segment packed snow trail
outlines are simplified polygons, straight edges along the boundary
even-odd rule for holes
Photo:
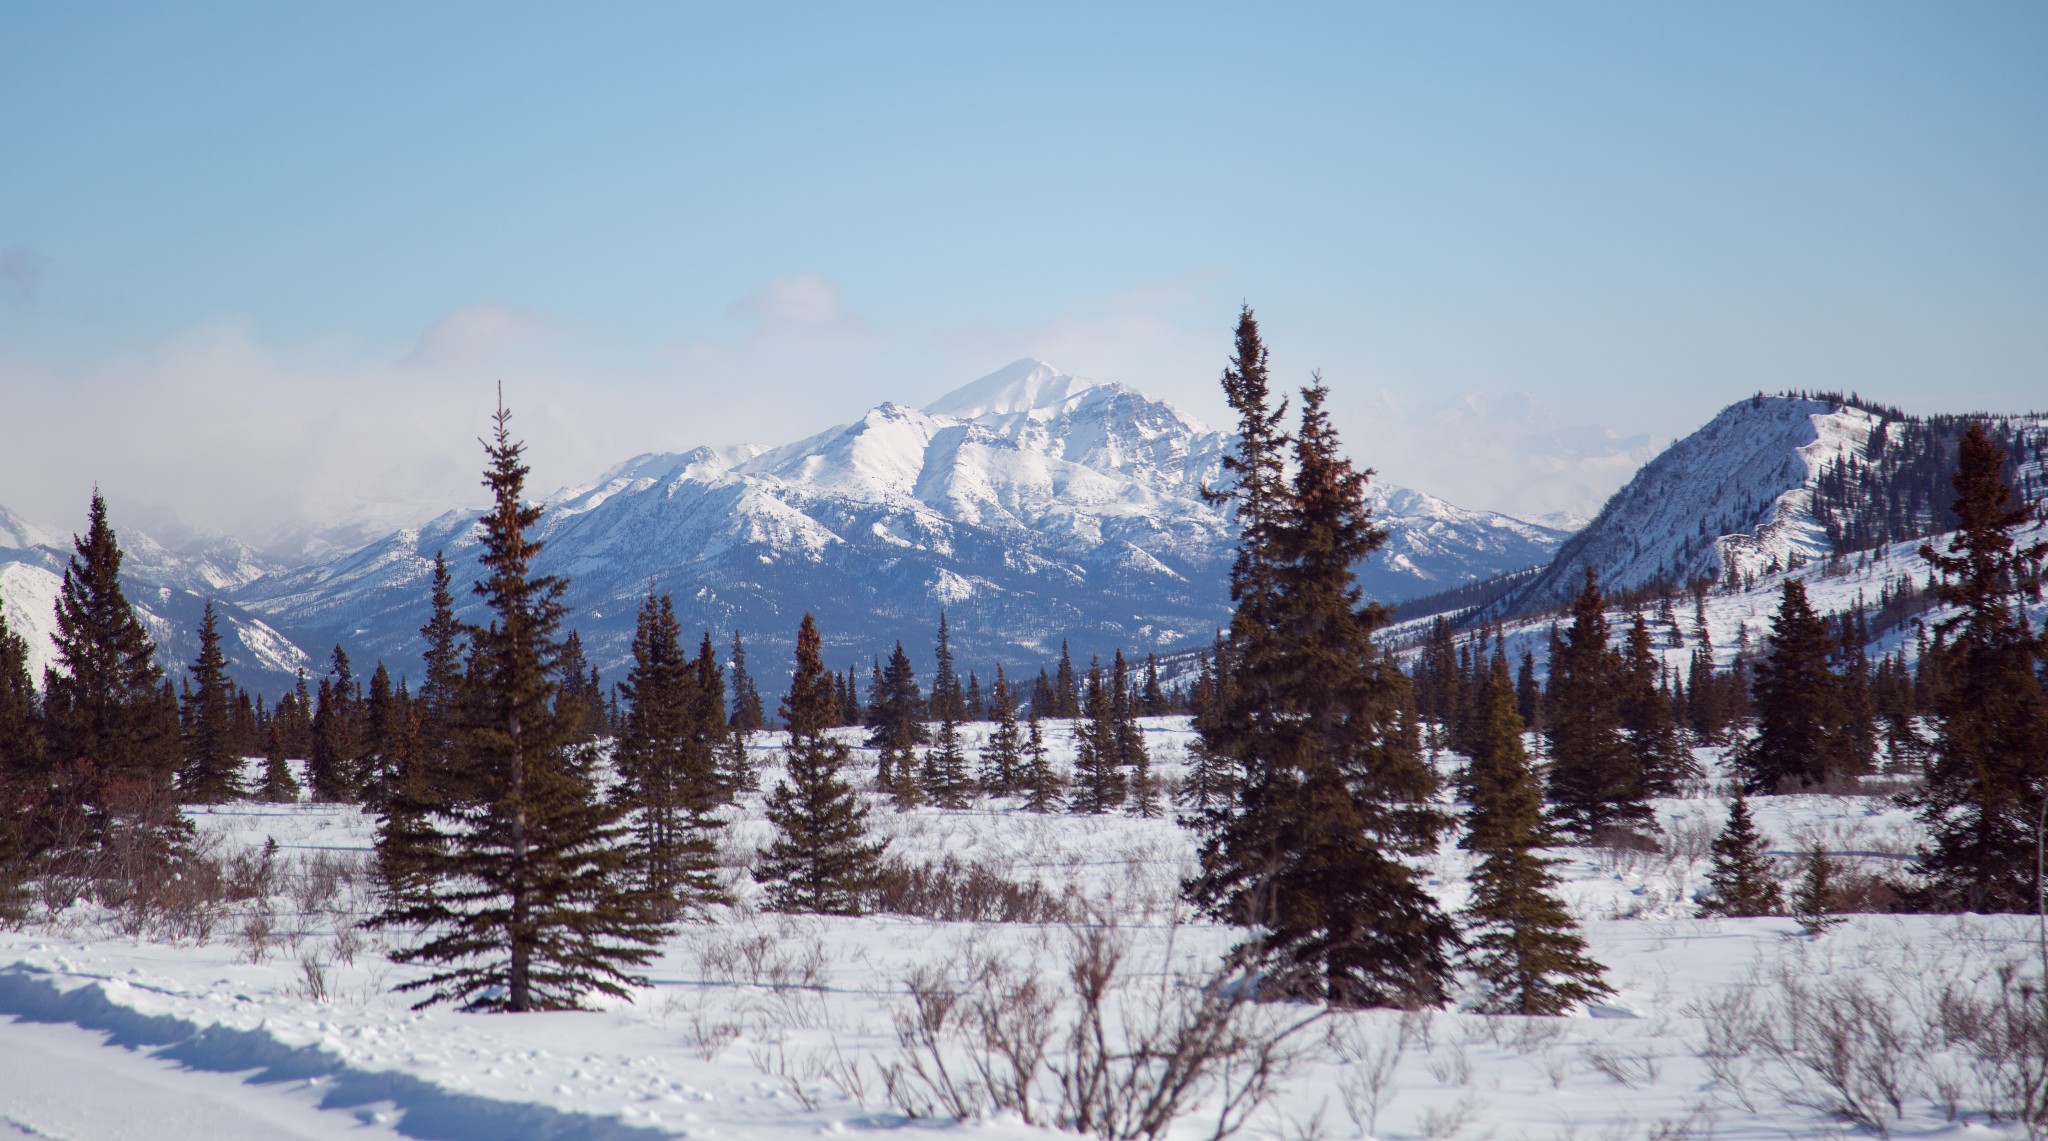
[[[323,1111],[317,1106],[318,1088],[307,1083],[259,1085],[234,1076],[183,1067],[148,1053],[109,1045],[103,1035],[71,1025],[0,1019],[0,1138],[56,1138],[72,1141],[314,1141],[399,1137],[376,1121],[374,1113]]]

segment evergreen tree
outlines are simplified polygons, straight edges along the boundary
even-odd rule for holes
[[[71,769],[77,779],[65,782],[94,804],[110,782],[131,782],[157,792],[169,792],[180,760],[180,729],[175,697],[165,686],[162,672],[154,660],[155,646],[124,595],[119,578],[123,556],[100,495],[94,491],[86,536],[76,539],[56,603],[55,664],[46,672],[44,689],[45,743],[50,764]]]
[[[379,923],[393,922],[397,916],[433,907],[432,897],[448,851],[442,824],[487,804],[484,776],[468,764],[460,729],[465,680],[463,673],[463,627],[454,614],[452,575],[438,550],[430,577],[429,618],[419,631],[427,646],[423,656],[424,680],[408,721],[410,745],[398,759],[389,789],[380,806],[374,864],[384,903]],[[266,796],[296,801],[299,789],[282,757],[282,738],[266,769]]]
[[[183,763],[178,780],[181,798],[190,803],[216,804],[242,798],[241,762],[233,724],[233,687],[226,674],[227,661],[222,650],[215,611],[210,601],[205,604],[199,631],[200,652],[190,669],[191,683],[181,720],[183,724]]]
[[[1779,914],[1782,909],[1781,893],[1765,845],[1756,830],[1745,798],[1739,791],[1731,804],[1727,823],[1712,845],[1712,863],[1707,890],[1698,897],[1698,913],[1703,916],[1747,917]]]
[[[1119,771],[1127,774],[1129,802],[1133,813],[1143,818],[1154,818],[1161,814],[1158,791],[1151,772],[1149,755],[1138,720],[1138,699],[1130,683],[1127,663],[1120,649],[1115,652],[1109,681],[1111,700],[1111,739],[1114,745],[1115,762]]]
[[[1518,711],[1522,718],[1524,731],[1530,733],[1540,732],[1542,727],[1540,713],[1544,696],[1536,676],[1533,651],[1525,649],[1522,654],[1517,676],[1516,688]]]
[[[902,804],[913,804],[920,798],[914,754],[915,747],[928,741],[928,732],[921,718],[923,699],[910,662],[899,640],[895,646],[887,668],[878,674],[878,687],[870,714],[868,746],[879,750],[878,783]]]
[[[1815,842],[1803,856],[1800,878],[1793,890],[1791,898],[1791,913],[1796,918],[1803,933],[1809,936],[1817,936],[1843,921],[1837,910],[1835,882],[1839,867],[1819,843]]]
[[[970,669],[964,698],[965,704],[964,720],[975,722],[988,720],[988,710],[982,686],[976,673]]]
[[[940,808],[964,808],[974,789],[953,711],[956,705],[950,701],[943,704],[933,746],[925,754],[921,776],[925,798]]]
[[[1074,768],[1073,791],[1069,801],[1070,811],[1082,814],[1099,814],[1121,805],[1129,792],[1126,777],[1120,763],[1113,703],[1098,660],[1092,660],[1084,686],[1084,719],[1075,729],[1077,752]]]
[[[1644,616],[1638,612],[1631,627],[1622,659],[1620,717],[1646,796],[1676,796],[1680,781],[1696,774],[1689,752],[1680,742],[1670,694],[1663,686],[1663,667]]]
[[[1955,476],[1957,531],[1944,550],[1926,543],[1919,552],[1940,577],[1933,590],[1936,601],[1959,609],[1955,616],[1937,625],[1935,645],[1928,651],[1941,682],[1930,695],[1937,731],[1923,789],[1914,801],[1930,834],[1916,865],[1928,884],[1927,903],[1981,912],[2034,912],[2044,888],[2037,881],[2038,815],[2048,790],[2048,696],[2044,696],[2042,671],[2048,664],[2048,642],[2029,625],[2024,601],[2039,597],[2048,539],[2020,545],[2014,534],[2037,519],[2036,506],[2016,504],[2004,474],[2005,452],[1975,423],[1962,438]]]
[[[469,630],[463,729],[486,799],[476,810],[459,813],[431,872],[432,887],[418,900],[403,900],[384,920],[424,928],[424,942],[392,952],[394,962],[432,964],[432,974],[400,984],[399,990],[425,992],[421,1006],[443,1001],[516,1012],[575,1008],[591,991],[622,998],[645,981],[631,973],[651,959],[665,929],[651,900],[626,882],[631,857],[619,807],[598,800],[589,754],[574,754],[555,698],[565,580],[531,572],[542,543],[528,536],[542,511],[521,501],[527,469],[501,402],[486,449],[493,506],[484,516],[481,562],[487,576],[474,587],[490,613],[489,625]]]
[[[391,797],[413,746],[415,729],[411,716],[411,697],[402,687],[394,689],[389,672],[380,659],[373,673],[363,714],[364,739],[359,770],[363,780],[362,792],[367,804],[378,809]]]
[[[1276,967],[1269,994],[1311,996],[1342,1006],[1439,1004],[1444,998],[1455,931],[1401,856],[1434,850],[1444,819],[1427,804],[1435,779],[1401,732],[1406,679],[1371,641],[1387,612],[1362,600],[1353,569],[1386,539],[1372,524],[1364,493],[1366,476],[1341,456],[1319,381],[1305,391],[1291,488],[1280,466],[1278,412],[1267,409],[1264,348],[1248,309],[1239,321],[1238,352],[1225,376],[1225,393],[1241,418],[1237,453],[1229,458],[1240,537],[1232,574],[1232,705],[1204,723],[1203,747],[1236,769],[1237,799],[1199,814],[1201,874],[1186,886],[1190,897],[1212,915],[1255,929],[1249,948]]]
[[[764,706],[756,684],[747,670],[744,643],[737,629],[734,634],[731,654],[732,670],[730,678],[732,708],[730,722],[733,731],[742,736],[766,728],[767,722]]]
[[[1067,643],[1063,640],[1057,671],[1052,683],[1052,703],[1047,712],[1047,716],[1077,720],[1082,714],[1079,680],[1073,667]]]
[[[966,705],[960,680],[956,671],[950,645],[949,626],[946,614],[941,610],[935,649],[936,662],[929,708],[932,721],[950,716],[956,723],[966,717]]]
[[[27,879],[29,859],[37,850],[35,819],[51,784],[44,766],[39,704],[28,670],[28,648],[25,640],[8,628],[4,599],[0,599],[0,919],[18,919],[26,900],[21,890]]]
[[[572,628],[566,634],[555,670],[556,683],[558,688],[557,709],[572,743],[581,744],[596,740],[605,734],[604,701],[600,677],[585,653],[579,633]]]
[[[1170,704],[1162,687],[1156,655],[1148,652],[1146,659],[1142,695],[1139,704],[1139,711],[1142,716],[1153,717],[1164,716],[1170,713]]]
[[[989,714],[994,725],[981,756],[981,785],[993,795],[1006,796],[1014,794],[1019,789],[1022,763],[1022,744],[1016,706],[1003,669],[999,664],[993,684]]]
[[[1031,812],[1043,814],[1058,810],[1061,796],[1061,780],[1050,764],[1041,726],[1038,709],[1034,706],[1029,712],[1022,756],[1023,766],[1023,789],[1026,800],[1025,807]]]
[[[821,639],[812,617],[807,612],[798,631],[795,674],[780,713],[790,730],[786,753],[788,778],[767,797],[767,815],[777,834],[754,872],[767,889],[771,906],[778,910],[843,915],[862,914],[879,882],[882,848],[867,838],[866,810],[842,776],[849,749],[828,735],[832,698],[822,659]]]
[[[8,628],[4,600],[0,598],[0,790],[27,796],[28,790],[46,785],[40,703],[28,670],[29,652],[26,640]]]
[[[1472,734],[1473,800],[1465,846],[1480,856],[1472,877],[1473,897],[1465,912],[1474,970],[1489,989],[1482,1010],[1523,1015],[1561,1014],[1574,1005],[1613,990],[1603,981],[1603,968],[1585,955],[1586,947],[1569,912],[1556,895],[1555,863],[1537,851],[1548,841],[1539,787],[1521,742],[1522,723],[1506,658],[1496,653],[1481,693]]]
[[[256,794],[256,799],[266,803],[296,803],[300,796],[301,789],[288,761],[281,731],[274,723],[269,730],[265,753],[266,760],[262,782]]]
[[[355,682],[349,659],[340,645],[334,646],[329,675],[320,681],[312,722],[312,750],[307,770],[313,799],[337,803],[358,800],[362,791],[358,768],[360,746]]]
[[[1839,681],[1828,665],[1835,648],[1824,623],[1809,606],[1803,583],[1789,578],[1783,583],[1779,610],[1775,618],[1768,653],[1759,666],[1751,689],[1759,733],[1734,757],[1742,772],[1745,791],[1755,794],[1821,786],[1850,768],[1843,728],[1845,719]]]
[[[715,812],[723,799],[718,782],[694,744],[700,728],[693,704],[697,680],[692,662],[685,656],[671,598],[650,592],[639,612],[632,649],[633,664],[619,688],[627,706],[615,753],[623,801],[630,807],[637,841],[634,852],[635,870],[644,889],[668,918],[678,918],[730,900],[716,878],[717,838],[724,826]]]
[[[1591,566],[1586,567],[1584,585],[1572,604],[1572,625],[1554,644],[1544,718],[1552,759],[1549,796],[1559,822],[1580,839],[1596,839],[1610,832],[1629,832],[1649,824],[1653,817],[1644,798],[1642,776],[1621,725],[1620,657],[1610,650],[1604,601]]]

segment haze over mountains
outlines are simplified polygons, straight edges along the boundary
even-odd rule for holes
[[[1069,642],[1077,654],[1174,649],[1205,642],[1228,617],[1229,514],[1201,491],[1220,482],[1229,437],[1124,384],[1083,379],[1027,358],[916,409],[884,402],[860,419],[778,447],[707,448],[637,456],[544,500],[538,570],[567,577],[572,618],[594,663],[614,678],[627,658],[636,608],[650,589],[672,593],[686,630],[708,630],[723,648],[741,630],[763,675],[777,675],[801,613],[817,614],[833,666],[864,665],[900,638],[920,662],[944,608],[962,668],[1042,665]],[[1374,511],[1390,540],[1359,572],[1366,596],[1394,604],[1466,588],[1425,608],[1526,612],[1563,601],[1587,562],[1614,588],[1748,572],[1852,545],[1845,495],[1825,490],[1860,472],[1857,498],[1921,503],[1893,510],[1890,538],[1939,524],[1942,424],[1829,398],[1760,397],[1738,403],[1652,461],[1581,532],[1459,507],[1425,493],[1373,481]],[[189,661],[203,601],[218,601],[241,683],[274,693],[341,644],[363,664],[381,657],[399,674],[414,672],[433,556],[445,553],[467,609],[476,550],[474,511],[452,511],[337,554],[284,565],[220,535],[176,534],[169,544],[114,517],[128,555],[125,577],[169,664]],[[30,635],[43,663],[69,535],[52,535],[0,510],[0,588],[10,625]],[[2042,421],[2000,420],[2036,495],[2041,489]]]

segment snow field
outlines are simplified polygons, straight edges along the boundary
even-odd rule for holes
[[[412,1009],[391,987],[412,974],[384,958],[387,936],[350,927],[368,906],[371,821],[351,808],[239,805],[191,812],[203,835],[251,849],[274,837],[285,872],[267,906],[273,931],[259,944],[246,933],[254,907],[223,918],[205,942],[136,939],[85,906],[1,938],[0,1013],[82,1024],[195,1069],[242,1075],[251,1097],[283,1091],[407,1135],[445,1137],[795,1136],[940,1124],[906,1119],[885,1075],[907,1058],[898,1027],[917,987],[964,994],[992,971],[1012,981],[1033,976],[1065,1005],[1072,932],[1060,925],[943,923],[886,914],[852,919],[764,914],[741,865],[769,836],[757,792],[734,810],[725,852],[739,904],[677,931],[630,1002],[598,1002],[596,1011],[513,1016]],[[2013,917],[1856,916],[1817,940],[1800,936],[1791,919],[1695,920],[1691,904],[1727,803],[1706,795],[1656,803],[1664,840],[1656,852],[1557,848],[1563,890],[1617,994],[1570,1018],[1530,1019],[1447,1012],[1355,1012],[1321,1018],[1289,1040],[1294,1060],[1246,1135],[1284,1138],[1768,1138],[1868,1134],[1842,1114],[1844,1096],[1881,1104],[1883,1125],[1900,1137],[2012,1131],[1987,1124],[1989,1069],[1936,1025],[1942,994],[1990,995],[1999,963],[2035,961],[2033,923]],[[948,856],[1096,903],[1128,950],[1113,1012],[1134,1026],[1210,972],[1238,934],[1187,914],[1177,891],[1194,858],[1193,838],[1168,818],[1035,816],[996,800],[966,811],[894,811],[877,799],[870,820],[895,859],[932,864]],[[1758,828],[1787,857],[1816,839],[1860,866],[1893,867],[1920,839],[1913,817],[1878,797],[1791,796],[1754,799]],[[1764,1042],[1814,1041],[1819,1022],[1855,1027],[1860,1039],[1891,1040],[1896,1072],[1884,1081],[1849,1066],[1840,1096],[1824,1071]],[[1451,839],[1421,869],[1447,909],[1464,904],[1470,860]],[[1157,774],[1177,779],[1190,737],[1184,718],[1145,723]],[[1040,1134],[1013,1113],[952,1126],[995,1137]],[[1176,1139],[1210,1136],[1216,1097],[1171,1130]],[[1074,757],[1069,727],[1048,722],[1048,742],[1060,764]],[[779,777],[769,734],[755,742],[765,789]],[[946,1039],[942,1050],[961,1064],[981,1045],[969,1034]],[[1302,1018],[1307,1008],[1260,1008],[1258,1019]],[[1724,758],[1701,749],[1701,763],[1718,778]],[[1872,1088],[1901,1089],[1897,1112]],[[1876,1010],[1891,1011],[1892,1030],[1873,1029]],[[0,1107],[18,1096],[0,1076]]]

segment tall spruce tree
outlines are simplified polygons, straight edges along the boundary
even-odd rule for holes
[[[1060,806],[1062,781],[1050,763],[1038,710],[1035,705],[1029,710],[1022,756],[1022,775],[1025,806],[1029,811],[1042,814],[1056,811]]]
[[[201,615],[199,656],[190,668],[190,682],[183,710],[183,761],[178,780],[181,799],[191,803],[216,804],[242,798],[241,759],[233,723],[233,685],[228,679],[215,610],[208,600]]]
[[[639,612],[632,649],[633,664],[619,688],[626,707],[615,750],[622,800],[630,807],[637,842],[634,853],[635,871],[657,907],[671,919],[701,912],[712,904],[730,902],[716,875],[717,838],[724,826],[716,811],[723,799],[718,781],[692,744],[698,728],[692,702],[696,679],[692,663],[684,654],[671,598],[650,592]]]
[[[823,667],[821,638],[812,615],[806,613],[798,632],[795,671],[780,713],[790,732],[786,754],[788,778],[768,795],[766,813],[777,834],[754,871],[767,889],[770,905],[777,910],[842,915],[863,914],[880,880],[882,847],[868,840],[865,810],[852,787],[841,777],[850,751],[828,734],[834,702],[830,678]]]
[[[531,569],[542,544],[528,535],[542,512],[524,501],[524,446],[509,436],[510,414],[499,401],[484,480],[494,502],[482,519],[482,580],[474,586],[489,614],[488,625],[469,629],[462,726],[483,799],[473,808],[441,809],[451,828],[422,878],[432,883],[417,899],[403,900],[384,919],[423,930],[423,942],[393,951],[394,962],[431,964],[431,974],[400,984],[400,991],[425,993],[418,1006],[444,1001],[513,1012],[576,1008],[592,991],[622,998],[644,981],[632,972],[650,960],[665,928],[653,901],[629,880],[631,853],[620,807],[599,799],[588,752],[574,752],[556,698],[565,580]]]
[[[1603,980],[1603,968],[1586,955],[1586,946],[1569,911],[1557,897],[1554,864],[1537,850],[1549,841],[1539,786],[1521,742],[1522,722],[1506,658],[1497,653],[1482,687],[1472,730],[1472,804],[1465,846],[1480,857],[1472,876],[1473,896],[1465,912],[1473,968],[1488,989],[1483,1010],[1522,1015],[1560,1014],[1577,1004],[1612,990]]]
[[[1111,697],[1111,735],[1118,769],[1126,775],[1130,808],[1134,814],[1143,818],[1158,817],[1162,810],[1157,785],[1152,774],[1149,755],[1139,723],[1139,697],[1132,686],[1127,662],[1120,648],[1114,653],[1109,682]]]
[[[1735,757],[1746,791],[1753,794],[1806,789],[1819,786],[1851,769],[1840,681],[1828,666],[1835,647],[1823,621],[1811,610],[1802,581],[1786,579],[1766,655],[1758,667],[1751,689],[1758,733]]]
[[[2048,540],[2019,544],[2014,535],[2037,518],[2037,505],[2016,503],[2004,474],[2005,453],[1979,425],[1972,423],[1961,441],[1953,482],[1958,530],[1943,549],[1926,543],[1919,552],[1939,577],[1933,596],[1958,612],[1937,626],[1935,644],[1928,652],[1941,683],[1930,696],[1937,728],[1923,789],[1914,801],[1930,834],[1916,865],[1928,884],[1926,904],[1984,912],[2035,911],[2044,886],[2037,882],[2038,817],[2048,791],[2048,696],[2044,696],[2042,672],[2048,664],[2048,640],[2030,628],[2025,601],[2039,596]]]
[[[1765,845],[1755,826],[1745,798],[1739,791],[1730,804],[1728,821],[1713,843],[1708,888],[1697,897],[1698,913],[1703,916],[1751,917],[1779,914],[1783,907],[1780,889]]]
[[[989,713],[993,726],[981,755],[981,784],[991,795],[1008,796],[1017,792],[1021,784],[1022,746],[1016,703],[1002,666],[998,665],[992,687]]]
[[[923,701],[910,661],[899,640],[885,670],[877,671],[877,685],[869,718],[868,746],[879,750],[877,783],[902,805],[914,804],[921,799],[914,749],[930,739],[922,719]]]
[[[1548,795],[1559,823],[1580,839],[1595,839],[1612,832],[1630,832],[1651,825],[1652,815],[1645,799],[1641,770],[1622,730],[1620,658],[1608,645],[1609,628],[1596,575],[1588,565],[1584,585],[1572,604],[1572,625],[1554,641],[1544,717],[1552,759]]]
[[[734,732],[742,735],[760,731],[767,726],[766,712],[757,685],[747,669],[745,649],[740,632],[735,630],[732,643],[730,684],[731,692],[731,707],[730,724]]]
[[[1671,695],[1663,681],[1663,667],[1645,617],[1638,612],[1631,626],[1621,661],[1621,720],[1646,796],[1676,796],[1681,781],[1696,774],[1689,752],[1679,740]]]
[[[1072,794],[1069,799],[1069,810],[1082,814],[1101,814],[1122,805],[1128,793],[1127,775],[1122,767],[1113,699],[1098,660],[1092,660],[1084,684],[1083,720],[1075,729],[1076,749]]]
[[[1248,947],[1276,967],[1269,994],[1313,996],[1338,1006],[1437,1005],[1444,1000],[1455,930],[1401,857],[1434,849],[1444,820],[1428,803],[1435,779],[1401,731],[1406,678],[1371,640],[1387,612],[1362,601],[1354,568],[1386,539],[1371,522],[1363,474],[1344,459],[1322,405],[1327,393],[1319,381],[1305,390],[1291,487],[1283,476],[1279,412],[1268,407],[1264,348],[1248,309],[1240,318],[1237,352],[1224,378],[1225,395],[1239,415],[1240,436],[1230,466],[1240,537],[1232,574],[1233,615],[1229,643],[1234,680],[1229,707],[1203,723],[1203,748],[1236,769],[1237,798],[1199,813],[1201,873],[1186,886],[1191,899],[1211,914],[1254,930]]]
[[[155,645],[126,599],[119,579],[123,555],[108,519],[104,499],[94,491],[86,534],[76,538],[56,603],[55,662],[46,672],[44,689],[45,739],[49,764],[73,771],[65,785],[94,805],[109,782],[134,782],[160,793],[171,790],[180,759],[180,729],[176,701],[154,659]]]
[[[28,647],[26,641],[8,627],[4,597],[0,599],[0,919],[19,916],[25,898],[21,890],[28,877],[28,863],[38,846],[34,822],[51,785],[44,765],[40,704],[28,671]]]

